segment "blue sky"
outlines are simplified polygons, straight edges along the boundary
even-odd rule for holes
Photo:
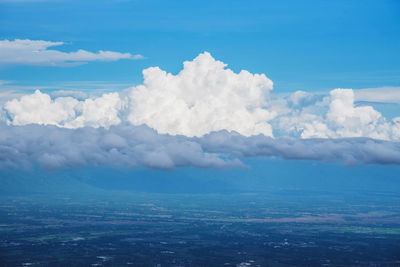
[[[76,67],[35,67],[27,66],[1,67],[0,79],[27,85],[50,85],[56,88],[58,84],[74,81],[100,81],[113,87],[140,83],[142,79],[141,70],[150,66],[157,66],[174,73],[180,71],[183,60],[191,60],[202,51],[209,51],[214,57],[227,63],[235,71],[245,69],[253,73],[264,73],[275,82],[275,91],[325,91],[335,88],[365,88],[400,85],[400,52],[400,3],[396,1],[150,1],[0,1],[0,39],[26,39],[66,42],[59,49],[65,51],[84,49],[90,51],[107,50],[142,54],[148,59],[137,61],[122,60],[114,62],[98,62]]]

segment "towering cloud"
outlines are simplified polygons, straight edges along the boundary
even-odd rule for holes
[[[269,91],[272,90],[273,82],[263,74],[252,74],[244,70],[237,74],[226,68],[226,64],[213,58],[209,53],[205,52],[197,57],[192,61],[185,62],[183,70],[175,76],[156,67],[143,70],[144,84],[133,88],[130,95],[131,109],[128,120],[135,125],[146,124],[161,133],[178,134],[189,136],[201,136],[212,131],[226,130],[235,131],[246,136],[262,133],[267,136],[272,136],[272,129],[268,123],[276,114],[266,108]]]

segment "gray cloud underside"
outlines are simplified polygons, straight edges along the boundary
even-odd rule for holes
[[[206,168],[217,168],[244,167],[242,160],[248,157],[277,157],[286,159],[307,160],[315,160],[331,162],[341,162],[348,165],[365,163],[390,164],[400,164],[400,143],[363,138],[331,139],[305,139],[279,138],[275,139],[262,135],[246,137],[235,132],[221,131],[208,134],[202,137],[196,137],[174,136],[166,134],[160,134],[146,126],[119,125],[113,126],[108,129],[86,127],[72,130],[53,126],[29,125],[16,127],[0,124],[0,167],[21,167],[28,168],[38,164],[42,167],[50,169],[104,165],[112,167],[122,167],[131,168],[144,167],[166,169],[187,166]]]

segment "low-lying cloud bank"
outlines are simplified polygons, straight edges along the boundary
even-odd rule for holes
[[[330,162],[341,162],[348,165],[363,163],[394,164],[400,164],[400,143],[361,138],[337,139],[315,139],[273,138],[261,135],[246,137],[235,132],[221,131],[208,134],[202,137],[188,137],[177,135],[159,134],[154,130],[146,126],[121,125],[113,126],[108,129],[87,127],[78,129],[67,129],[54,126],[29,125],[25,126],[8,126],[0,124],[0,167],[23,167],[27,168],[37,165],[49,169],[75,167],[91,165],[132,168],[143,167],[168,169],[185,166],[191,166],[205,168],[219,168],[244,167],[242,160],[248,157],[277,157],[287,159],[316,160]]]
[[[16,167],[21,166],[30,167],[36,164],[49,169],[90,165],[105,165],[119,167],[135,168],[143,166],[153,168],[168,169],[183,166],[210,167],[217,168],[239,165],[238,160],[224,160],[216,153],[209,153],[203,150],[199,143],[186,137],[180,136],[161,135],[146,126],[118,125],[108,129],[87,127],[78,129],[67,129],[54,126],[29,125],[25,126],[7,126],[3,124],[0,127],[0,167]]]
[[[243,165],[240,160],[247,157],[260,156],[311,160],[338,161],[348,164],[369,163],[400,164],[400,117],[389,120],[371,106],[355,102],[354,90],[348,89],[335,89],[324,95],[300,91],[285,96],[272,94],[273,82],[263,74],[252,74],[244,70],[236,74],[222,62],[215,59],[206,51],[191,61],[184,62],[183,70],[175,75],[154,67],[143,70],[144,83],[121,92],[114,92],[87,98],[86,94],[75,91],[71,94],[64,91],[47,94],[39,91],[5,102],[0,113],[0,166],[14,166],[39,164],[47,168],[53,168],[88,165],[112,165],[130,167],[172,168],[182,166],[223,168]],[[369,93],[368,97],[372,102],[374,94]]]

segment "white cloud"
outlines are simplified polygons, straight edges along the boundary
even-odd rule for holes
[[[114,61],[122,59],[143,59],[144,57],[140,55],[132,55],[129,53],[124,53],[109,51],[103,51],[101,50],[95,53],[80,49],[74,52],[64,52],[52,49],[47,49],[57,46],[63,45],[63,42],[54,42],[38,40],[31,40],[27,39],[23,40],[19,39],[15,39],[14,41],[4,40],[0,40],[0,64],[13,64],[30,65],[53,66],[64,66],[84,64],[90,61]]]
[[[223,62],[215,60],[208,52],[201,54],[192,61],[185,62],[183,70],[174,75],[155,67],[143,70],[144,83],[126,90],[122,93],[108,93],[95,98],[87,98],[84,92],[67,90],[51,92],[51,96],[40,91],[6,102],[0,114],[0,119],[5,120],[11,125],[42,124],[68,128],[97,127],[108,127],[120,124],[147,125],[161,134],[182,135],[189,137],[200,137],[212,132],[221,130],[234,131],[244,136],[251,136],[261,134],[266,136],[302,138],[341,138],[364,137],[385,140],[400,140],[400,117],[388,120],[372,107],[355,102],[355,92],[350,89],[336,89],[331,91],[329,95],[313,94],[308,92],[298,91],[288,96],[277,94],[270,96],[273,84],[264,74],[252,74],[244,70],[239,73],[233,73]]]
[[[377,111],[371,106],[356,106],[354,102],[354,91],[350,89],[335,89],[330,92],[329,103],[329,108],[326,114],[322,116],[316,116],[306,113],[299,116],[297,123],[302,129],[301,138],[337,138],[360,137],[366,137],[385,140],[398,140],[400,136],[395,132],[398,126],[396,121],[388,121]]]
[[[184,69],[176,75],[164,71],[156,67],[143,70],[144,84],[132,88],[130,96],[130,103],[131,112],[128,120],[135,125],[146,124],[161,133],[178,134],[189,136],[201,136],[207,133],[224,129],[231,131],[236,131],[247,136],[261,133],[267,136],[272,136],[272,130],[268,122],[275,114],[265,108],[269,93],[274,83],[263,74],[252,74],[244,70],[237,74],[226,68],[226,64],[213,58],[209,53],[205,52],[191,61],[184,62]]]
[[[387,139],[384,133],[379,133],[379,127],[385,123],[380,113],[371,106],[366,106],[354,107],[354,94],[353,90],[347,89],[335,89],[330,92],[331,98],[330,108],[327,117],[328,123],[330,123],[336,130],[337,135],[341,137],[359,137],[366,136],[381,139]]]
[[[10,118],[8,121],[9,124],[20,126],[30,124],[51,125],[55,125],[59,127],[74,128],[78,128],[87,126],[94,127],[107,127],[121,123],[118,114],[122,106],[122,103],[119,97],[118,93],[111,93],[105,94],[100,97],[93,99],[88,99],[81,101],[71,97],[58,97],[53,101],[49,95],[36,90],[34,94],[22,96],[19,100],[15,99],[7,102],[4,106],[4,108]]]
[[[71,119],[75,117],[75,108],[79,103],[76,99],[69,97],[58,98],[53,101],[49,95],[41,93],[38,89],[34,94],[22,96],[19,100],[15,99],[7,102],[4,107],[11,118],[11,123],[14,125],[38,124],[49,125],[56,125],[61,126],[63,122]]]
[[[70,128],[77,128],[84,127],[88,126],[97,128],[98,127],[104,127],[108,128],[112,125],[116,125],[120,123],[119,112],[122,107],[122,102],[118,94],[119,93],[109,93],[94,99],[87,99],[83,102],[81,102],[76,106],[80,113],[74,120],[65,123],[65,127]]]

